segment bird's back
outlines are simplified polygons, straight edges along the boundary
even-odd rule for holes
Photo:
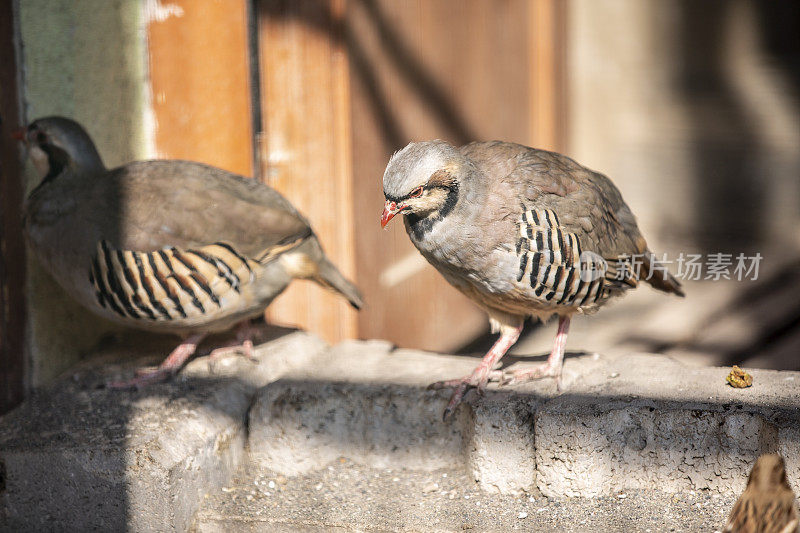
[[[107,195],[121,197],[125,209],[119,215],[119,224],[126,229],[120,235],[119,246],[137,249],[153,249],[165,246],[200,246],[222,241],[234,244],[240,252],[251,257],[257,257],[272,246],[309,235],[311,230],[305,218],[277,191],[256,181],[213,167],[195,162],[170,160],[166,161],[145,161],[128,164],[110,172],[103,187]]]

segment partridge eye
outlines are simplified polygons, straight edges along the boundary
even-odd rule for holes
[[[421,196],[423,191],[423,187],[420,186],[413,190],[412,191],[409,195],[410,198],[416,198]]]
[[[38,144],[47,144],[48,142],[48,138],[46,134],[41,132],[38,132],[36,136],[36,140]]]

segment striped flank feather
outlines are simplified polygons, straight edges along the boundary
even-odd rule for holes
[[[109,309],[124,318],[147,321],[168,321],[200,317],[224,308],[227,302],[237,299],[243,286],[253,280],[254,274],[253,270],[257,263],[244,257],[227,243],[217,243],[197,249],[182,250],[172,247],[150,252],[143,252],[112,249],[106,241],[101,241],[92,262],[89,278],[94,288],[96,301],[101,307]]]
[[[555,212],[548,209],[528,209],[523,205],[516,250],[519,260],[517,282],[524,282],[530,286],[537,297],[554,304],[572,307],[581,307],[608,297],[610,290],[622,283],[635,286],[637,282],[630,269],[619,264],[609,263],[596,254],[583,251],[576,235],[563,229]]]

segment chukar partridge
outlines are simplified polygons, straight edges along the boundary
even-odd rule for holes
[[[43,179],[27,198],[25,209],[25,228],[29,243],[43,266],[68,293],[93,312],[120,324],[151,331],[177,333],[185,339],[158,368],[126,382],[111,384],[118,387],[138,386],[169,377],[180,368],[206,334],[226,330],[238,323],[246,324],[259,313],[296,278],[311,279],[342,294],[357,309],[363,304],[357,288],[328,260],[307,220],[280,193],[256,181],[196,162],[173,160],[138,161],[107,170],[90,136],[77,122],[61,117],[38,118],[21,134],[29,148],[29,156]],[[245,351],[252,350],[252,342],[245,341]]]
[[[800,531],[800,520],[795,496],[787,479],[783,457],[775,454],[764,454],[759,458],[751,471],[746,488],[734,506],[723,531],[734,533],[795,533]]]
[[[471,385],[482,391],[491,378],[504,384],[552,376],[559,385],[570,317],[576,313],[593,313],[611,298],[637,286],[642,278],[657,289],[683,296],[679,282],[656,264],[621,194],[608,178],[584,167],[564,155],[506,142],[475,142],[459,148],[438,140],[410,144],[391,157],[383,178],[385,204],[380,225],[385,226],[396,214],[403,214],[407,234],[420,252],[450,283],[487,311],[493,331],[501,335],[471,376],[435,384],[431,387],[456,387],[443,418],[448,418]],[[505,374],[493,368],[518,338],[528,316],[544,321],[554,315],[560,317],[555,344],[546,363],[535,369]]]

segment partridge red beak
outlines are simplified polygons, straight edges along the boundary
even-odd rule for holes
[[[24,141],[26,137],[26,129],[24,128],[20,128],[11,132],[11,137],[16,140],[20,141]]]
[[[399,204],[399,205],[395,202],[388,199],[385,203],[384,209],[381,218],[381,227],[385,228],[389,221],[396,215],[408,206],[403,204]]]

